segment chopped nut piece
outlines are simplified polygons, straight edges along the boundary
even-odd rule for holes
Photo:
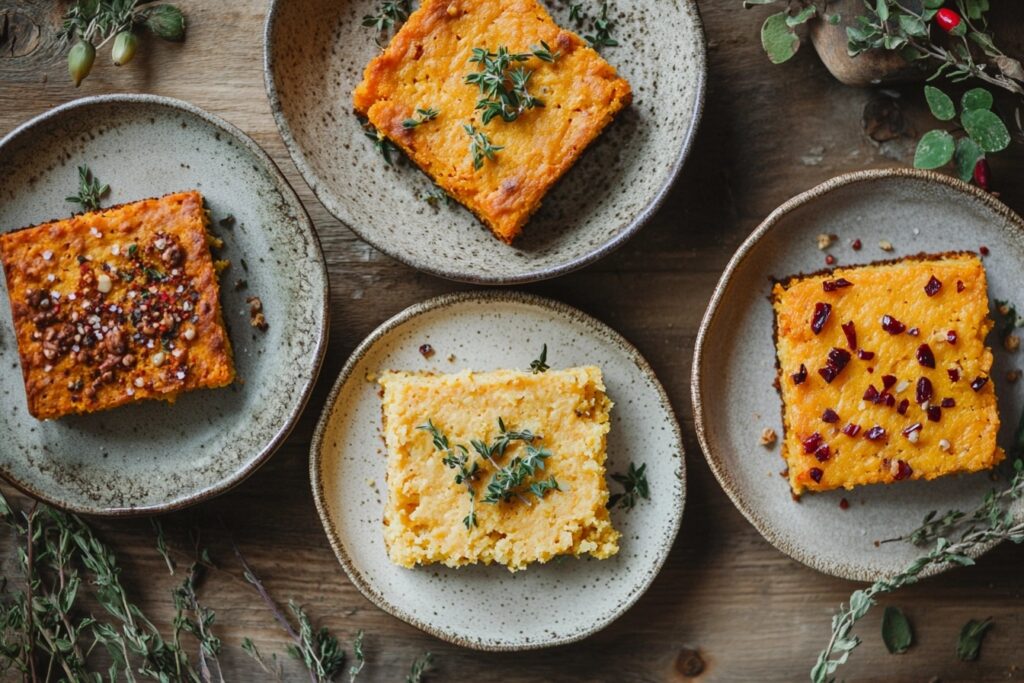
[[[263,312],[263,307],[261,299],[256,296],[247,297],[246,301],[249,305],[250,321],[251,326],[263,332],[270,328]]]
[[[894,248],[891,242],[887,240],[881,240],[879,243],[879,248],[887,252],[893,251]]]
[[[771,446],[777,441],[777,435],[774,429],[767,427],[762,430],[759,441],[762,446]]]
[[[817,236],[817,245],[820,250],[824,250],[828,248],[837,238],[836,236],[830,234],[822,233]]]
[[[1010,352],[1016,352],[1020,347],[1020,337],[1014,334],[1008,334],[1003,339],[1003,345],[1004,349]]]

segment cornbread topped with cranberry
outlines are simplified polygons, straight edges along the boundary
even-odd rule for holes
[[[782,447],[793,494],[913,479],[929,479],[960,472],[973,472],[992,468],[1006,456],[995,443],[1000,424],[991,372],[993,356],[984,339],[993,326],[989,313],[986,273],[977,256],[964,252],[912,257],[893,262],[835,269],[825,274],[793,277],[774,285],[772,298],[776,316],[776,340],[785,432]]]
[[[423,0],[384,50],[367,65],[363,80],[354,92],[354,109],[403,151],[449,195],[475,213],[503,242],[511,243],[541,204],[542,198],[631,99],[630,85],[593,49],[575,33],[559,28],[538,0]]]
[[[193,389],[223,387],[234,379],[231,346],[222,320],[218,284],[209,244],[217,241],[207,233],[208,218],[200,193],[192,191],[131,203],[0,235],[0,259],[4,267],[30,414],[39,419],[51,419],[74,413],[90,413],[149,398],[172,401],[179,393]]]
[[[515,571],[560,555],[588,555],[602,560],[617,553],[619,533],[613,528],[606,505],[610,497],[605,480],[606,439],[612,403],[606,395],[600,370],[594,366],[534,373],[507,370],[479,373],[438,374],[391,372],[382,374],[384,435],[387,448],[387,500],[384,517],[384,537],[390,559],[401,567],[439,563],[453,567],[476,563],[500,563]]]

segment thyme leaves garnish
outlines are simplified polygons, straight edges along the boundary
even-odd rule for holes
[[[431,652],[427,652],[414,660],[411,666],[410,672],[405,679],[405,683],[422,683],[426,672],[432,668],[433,662],[433,656]]]
[[[102,197],[109,192],[110,188],[108,184],[102,184],[92,173],[88,166],[78,166],[79,186],[77,195],[65,197],[67,202],[79,204],[83,211],[95,211],[99,209]]]
[[[372,141],[374,147],[388,165],[394,166],[393,156],[399,152],[398,148],[391,140],[386,137],[384,133],[371,124],[369,121],[363,120],[362,123],[365,137]]]
[[[480,70],[466,75],[463,81],[469,85],[477,85],[481,95],[475,109],[481,112],[481,121],[485,126],[498,115],[506,122],[514,122],[527,110],[544,106],[544,102],[530,93],[528,87],[533,70],[514,65],[528,61],[532,56],[552,64],[561,54],[553,52],[543,40],[540,45],[531,47],[531,52],[513,53],[505,46],[498,46],[496,53],[480,47],[474,48],[469,62],[479,65]]]
[[[530,367],[532,374],[538,374],[543,373],[550,369],[550,367],[547,363],[547,345],[545,343],[539,356],[531,362]]]
[[[403,128],[408,129],[413,129],[423,124],[436,119],[440,112],[434,108],[416,108],[416,118],[410,118],[403,121]]]
[[[469,512],[462,520],[468,531],[477,525],[477,517],[475,509],[476,491],[473,485],[479,473],[479,464],[476,460],[470,463],[470,455],[468,449],[460,444],[452,447],[447,436],[433,424],[432,420],[416,428],[431,434],[434,449],[443,454],[442,462],[449,468],[455,470],[455,483],[459,485],[465,485],[469,499]]]
[[[432,207],[436,209],[443,205],[447,205],[451,203],[451,197],[442,189],[436,186],[420,194],[420,198]]]
[[[631,462],[625,474],[612,473],[611,477],[623,487],[623,492],[610,495],[606,506],[609,510],[617,506],[622,509],[630,510],[634,508],[640,498],[650,500],[649,484],[646,475],[646,462],[638,468]]]
[[[362,26],[374,28],[378,35],[401,25],[408,18],[410,11],[410,5],[409,0],[386,0],[377,9],[376,13],[364,16],[362,20]]]
[[[609,8],[609,4],[608,0],[604,0],[601,5],[601,11],[598,17],[593,19],[592,32],[583,36],[595,50],[599,50],[603,47],[614,47],[620,44],[611,34],[614,25],[608,16]]]
[[[485,159],[492,161],[496,160],[496,153],[504,149],[503,146],[494,145],[490,139],[484,132],[477,129],[472,124],[464,124],[464,131],[471,137],[470,152],[472,156],[474,169],[478,170],[483,167]]]

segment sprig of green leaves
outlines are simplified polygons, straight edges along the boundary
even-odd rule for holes
[[[438,117],[440,112],[434,108],[416,108],[416,118],[409,118],[403,121],[403,128],[408,129],[413,129]]]
[[[465,131],[471,138],[470,147],[470,153],[472,157],[474,170],[478,170],[482,168],[485,160],[495,161],[497,153],[505,148],[502,146],[494,145],[490,138],[481,130],[476,129],[472,124],[465,124],[463,127]]]
[[[526,110],[544,106],[544,102],[530,93],[528,87],[533,70],[514,65],[528,61],[532,57],[551,63],[561,55],[557,52],[553,52],[543,40],[540,45],[532,47],[529,53],[513,53],[505,46],[499,46],[494,53],[482,47],[473,48],[469,63],[479,65],[479,70],[468,74],[464,78],[464,84],[478,86],[481,96],[474,109],[481,112],[481,123],[486,125],[497,116],[508,122],[516,121]]]
[[[410,12],[410,0],[385,0],[378,7],[375,13],[363,16],[362,23],[364,27],[373,28],[379,35],[399,26],[408,18]]]
[[[611,509],[617,506],[622,509],[630,510],[634,508],[639,499],[650,500],[649,484],[646,475],[646,462],[637,468],[634,463],[630,463],[625,474],[612,473],[611,478],[622,486],[624,492],[612,494],[605,507]]]
[[[966,92],[961,99],[961,113],[959,119],[965,135],[957,139],[948,131],[940,129],[931,130],[924,134],[918,144],[914,160],[915,168],[937,169],[953,161],[958,176],[967,183],[974,178],[976,166],[985,159],[986,154],[1002,151],[1010,144],[1010,134],[1002,120],[991,111],[993,98],[990,92],[982,88],[975,88]],[[950,121],[957,117],[956,107],[952,99],[940,89],[931,85],[925,85],[925,97],[932,114],[941,121]]]
[[[66,197],[66,202],[75,203],[81,206],[83,212],[99,210],[102,198],[110,191],[110,185],[102,183],[94,176],[87,165],[78,166],[79,187],[76,195]]]
[[[539,374],[548,371],[550,368],[547,362],[547,346],[545,342],[542,348],[542,350],[537,358],[530,362],[530,367],[532,374]]]

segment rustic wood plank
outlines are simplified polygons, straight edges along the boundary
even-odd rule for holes
[[[907,138],[879,145],[862,133],[861,110],[876,93],[844,87],[833,80],[807,47],[785,67],[769,66],[758,45],[760,11],[742,12],[738,0],[701,1],[708,38],[710,71],[705,119],[684,175],[653,222],[617,253],[578,273],[522,289],[564,300],[611,324],[640,348],[666,385],[684,427],[690,483],[683,529],[668,561],[647,595],[617,623],[582,643],[534,653],[484,654],[449,646],[380,612],[349,584],[330,551],[308,493],[307,454],[313,424],[345,356],[383,319],[428,296],[468,288],[416,273],[364,245],[317,202],[292,165],[270,115],[261,75],[264,0],[181,0],[190,22],[185,45],[146,44],[136,64],[118,69],[101,62],[79,91],[70,86],[54,37],[60,3],[53,0],[0,0],[0,17],[17,11],[23,39],[12,51],[9,37],[0,36],[0,132],[78,95],[126,91],[152,92],[188,100],[244,129],[273,156],[300,195],[320,232],[331,275],[333,320],[327,361],[311,404],[292,437],[267,466],[234,491],[208,504],[162,518],[173,546],[189,549],[188,530],[198,527],[221,569],[211,574],[201,596],[217,613],[217,631],[225,641],[229,680],[260,680],[259,672],[238,647],[242,637],[251,636],[265,653],[282,651],[286,639],[243,580],[223,528],[227,528],[278,599],[301,601],[315,618],[346,636],[366,630],[367,681],[402,680],[413,657],[428,649],[438,655],[438,679],[489,681],[685,681],[676,664],[681,649],[695,649],[706,664],[701,681],[802,681],[826,635],[832,610],[856,585],[817,574],[777,552],[736,511],[708,471],[694,437],[688,380],[696,329],[719,274],[735,248],[766,214],[790,196],[843,171],[910,163],[914,135],[930,126],[917,86],[897,90],[908,124]],[[850,681],[1021,679],[1018,642],[1024,633],[1020,571],[1024,549],[1003,546],[984,558],[977,568],[955,571],[906,590],[883,602],[902,605],[914,622],[918,644],[901,658],[886,654],[879,637],[879,614],[871,615],[859,631],[866,641],[844,672]],[[154,535],[148,520],[96,521],[98,532],[121,552],[127,582],[142,606],[162,620],[169,619],[171,578],[153,545]],[[957,632],[967,618],[989,616],[997,620],[978,663],[958,663],[953,654]],[[993,160],[997,188],[1012,207],[1024,210],[1019,149]],[[0,560],[10,569],[10,541],[0,542]],[[288,664],[289,680],[306,680],[296,665]]]

